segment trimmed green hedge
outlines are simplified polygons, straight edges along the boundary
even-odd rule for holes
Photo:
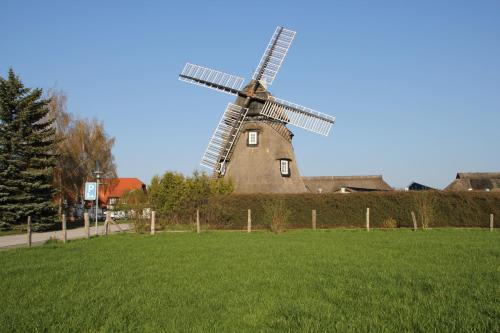
[[[245,229],[247,222],[247,210],[252,209],[252,228],[265,228],[268,224],[264,210],[266,203],[273,200],[283,200],[290,211],[289,228],[311,228],[311,209],[317,209],[317,228],[351,227],[360,228],[365,226],[366,207],[370,207],[370,226],[376,228],[381,227],[385,220],[391,218],[396,220],[398,227],[412,227],[411,211],[415,212],[419,228],[427,219],[429,227],[489,227],[489,213],[495,214],[498,226],[500,218],[500,193],[470,192],[448,192],[429,191],[425,192],[382,192],[335,194],[304,194],[270,195],[259,194],[245,195],[230,195],[211,198],[206,206],[201,209],[201,220],[211,228],[234,229]]]

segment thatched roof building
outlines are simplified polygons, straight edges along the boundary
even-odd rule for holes
[[[458,172],[456,178],[451,184],[447,186],[444,190],[453,191],[473,191],[471,190],[480,191],[500,191],[500,172],[478,173],[480,172],[468,173]]]
[[[382,175],[376,175],[372,176],[329,176],[307,177],[301,177],[307,189],[312,193],[321,193],[344,192],[354,192],[377,191],[389,191],[394,189],[384,181]]]

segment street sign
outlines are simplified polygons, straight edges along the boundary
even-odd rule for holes
[[[96,195],[97,183],[95,182],[86,182],[85,185],[85,200],[96,200]]]

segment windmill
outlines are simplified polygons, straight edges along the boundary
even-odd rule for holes
[[[249,83],[245,87],[243,78],[193,64],[187,63],[179,76],[179,80],[202,86],[237,96],[235,103],[229,103],[209,142],[200,164],[214,171],[214,176],[232,178],[236,192],[267,192],[290,193],[307,191],[298,170],[291,142],[293,134],[285,125],[290,124],[321,135],[327,136],[335,120],[332,116],[272,96],[267,89],[273,82],[295,36],[295,32],[281,27],[277,27]]]

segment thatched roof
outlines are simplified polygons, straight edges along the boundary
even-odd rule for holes
[[[467,173],[460,172],[456,174],[456,179],[449,185],[444,189],[451,191],[466,191],[471,190],[484,191],[488,190],[495,191],[500,191],[500,172],[480,173],[481,172]]]
[[[312,193],[324,193],[339,192],[343,187],[346,192],[374,191],[389,191],[394,189],[386,183],[381,175],[376,175],[372,176],[329,176],[307,177],[302,177],[307,189]]]

